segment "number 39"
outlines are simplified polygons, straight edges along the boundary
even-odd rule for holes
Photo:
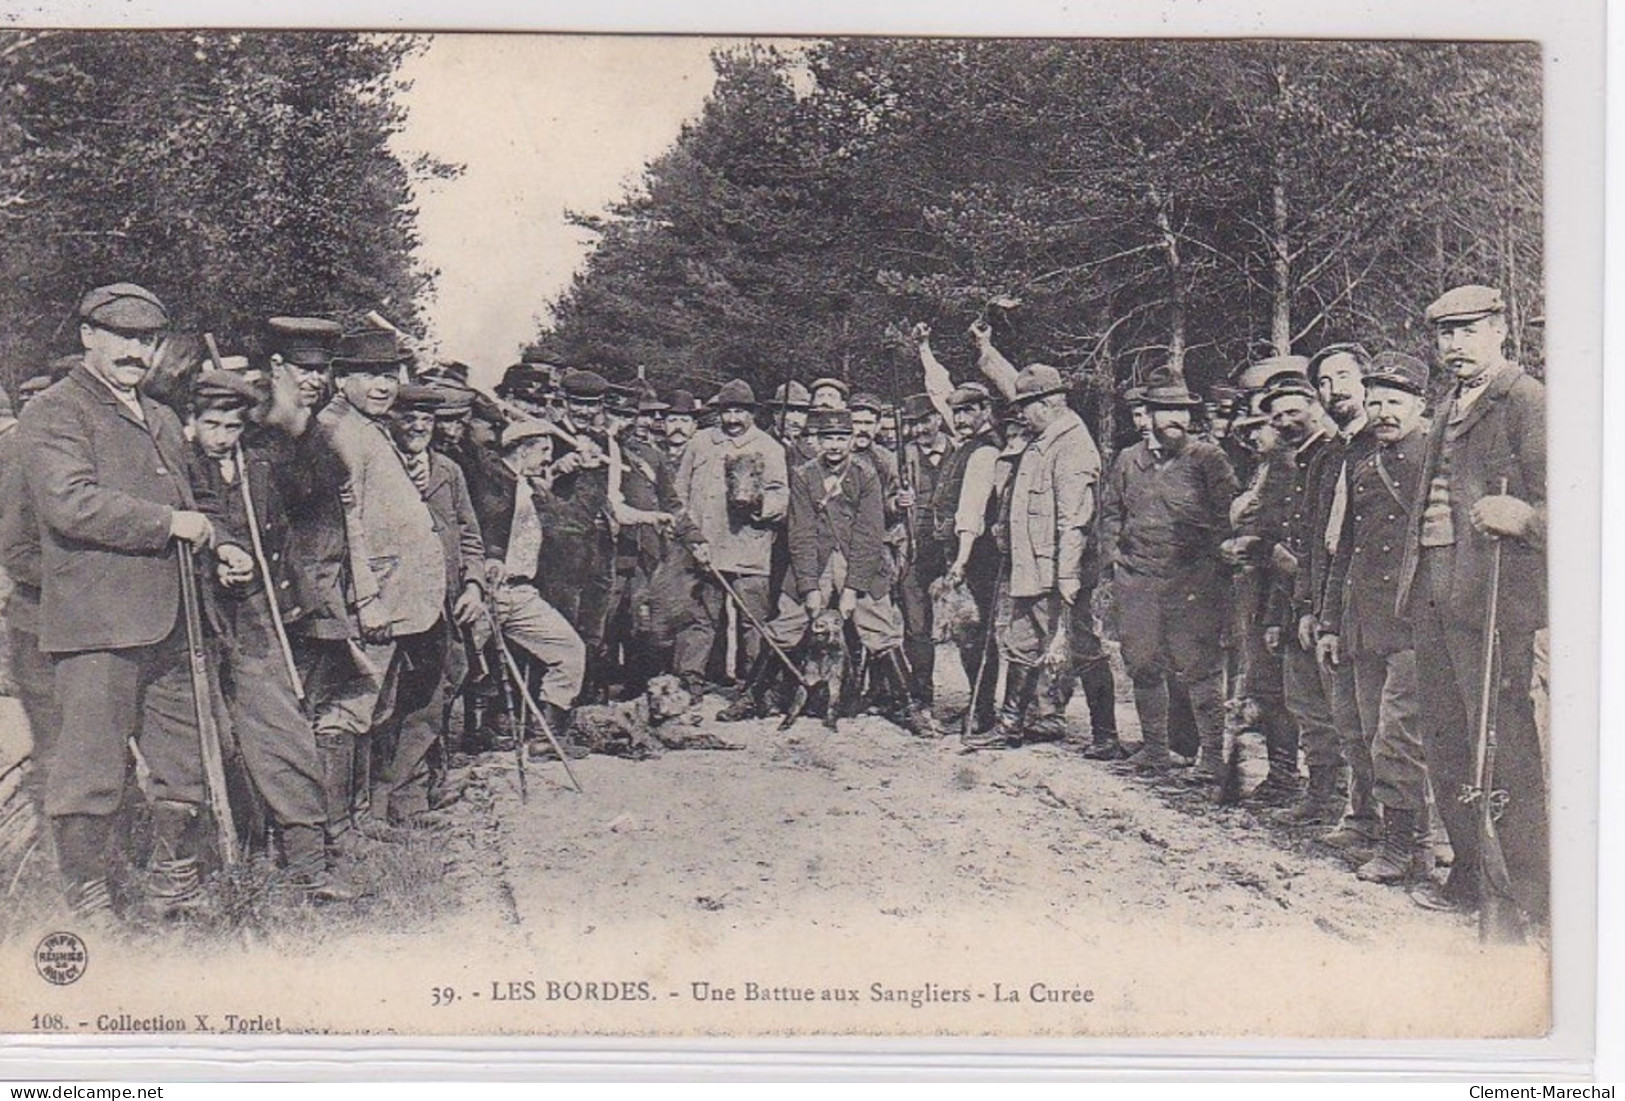
[[[455,989],[450,987],[434,987],[431,991],[432,998],[431,1005],[435,1007],[448,1005],[455,1001],[457,997]]]

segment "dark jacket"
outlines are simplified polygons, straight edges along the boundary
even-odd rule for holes
[[[1447,613],[1461,627],[1481,627],[1487,605],[1493,540],[1473,529],[1469,516],[1471,508],[1482,497],[1500,493],[1500,479],[1507,478],[1507,494],[1534,506],[1534,517],[1524,533],[1502,541],[1500,618],[1502,630],[1532,631],[1546,624],[1547,602],[1545,539],[1547,489],[1545,388],[1514,365],[1489,383],[1459,424],[1449,424],[1450,402],[1436,412],[1409,519],[1397,603],[1400,614],[1407,614],[1422,552],[1420,541],[1424,505],[1448,432],[1454,438],[1450,482],[1454,546],[1441,550],[1451,556],[1451,582]]]
[[[177,553],[169,534],[174,511],[196,508],[185,473],[187,447],[178,419],[168,408],[140,395],[145,425],[81,364],[29,403],[18,423],[26,482],[41,523],[41,582],[40,644],[45,652],[58,653],[127,648],[154,644],[169,636],[181,607]]]
[[[1170,578],[1195,566],[1220,562],[1219,546],[1230,536],[1229,506],[1238,489],[1231,467],[1216,444],[1192,438],[1179,456],[1160,462],[1143,441],[1121,452],[1109,470],[1102,487],[1099,532],[1102,567],[1121,568],[1142,576]]]
[[[1351,437],[1334,436],[1328,440],[1311,461],[1306,484],[1306,503],[1309,521],[1305,546],[1308,558],[1300,560],[1300,568],[1294,580],[1292,605],[1296,616],[1312,614],[1329,623],[1324,612],[1331,567],[1331,556],[1325,536],[1336,497],[1337,488],[1345,469],[1351,469],[1375,449],[1378,441],[1367,424]]]
[[[20,433],[14,423],[11,428],[0,435],[0,565],[12,582],[13,590],[5,605],[5,620],[11,628],[34,634],[38,633],[38,609],[42,567],[38,522],[27,486],[22,456],[19,450]]]
[[[847,588],[876,597],[889,591],[890,574],[886,552],[883,495],[880,481],[870,465],[849,459],[837,490],[828,496],[824,483],[827,470],[820,459],[793,468],[790,477],[788,524],[790,567],[785,589],[803,598],[815,590],[832,553],[839,548],[848,565]]]
[[[1416,491],[1428,429],[1425,424],[1408,437],[1393,444],[1370,447],[1349,468],[1347,505],[1328,571],[1325,600],[1319,613],[1323,628],[1340,636],[1346,653],[1382,656],[1413,648],[1413,632],[1409,620],[1396,616],[1395,607],[1408,527],[1409,508]]]
[[[452,459],[431,451],[428,483],[423,495],[434,521],[447,566],[447,599],[454,599],[470,580],[483,590],[485,586],[484,564],[485,550],[478,519],[472,504],[462,471]]]
[[[1269,550],[1276,544],[1283,545],[1298,558],[1298,574],[1311,569],[1311,544],[1314,540],[1311,476],[1318,460],[1333,443],[1331,436],[1320,435],[1294,452],[1281,451],[1272,457],[1260,493],[1260,533],[1264,540],[1264,568],[1270,579],[1264,625],[1294,629],[1301,614],[1293,598],[1299,575],[1282,572],[1270,557]]]
[[[319,603],[320,593],[310,583],[309,571],[299,569],[289,552],[295,509],[305,507],[318,495],[336,496],[345,478],[344,468],[335,453],[324,447],[318,435],[308,432],[297,442],[278,432],[251,426],[244,434],[241,449],[259,533],[279,611],[286,625],[299,622]],[[254,553],[242,480],[226,483],[219,465],[192,448],[190,478],[199,509],[208,515],[216,528],[217,544],[234,544],[250,554]],[[221,595],[226,601],[257,591],[263,580],[257,576],[253,583],[241,590],[222,590]]]

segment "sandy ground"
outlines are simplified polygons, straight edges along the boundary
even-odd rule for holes
[[[1548,959],[1540,948],[1483,950],[1468,920],[1418,910],[1400,890],[1361,883],[1336,855],[1239,807],[1219,808],[1177,786],[1156,787],[1078,757],[1079,743],[960,755],[956,738],[922,742],[879,718],[859,717],[832,734],[810,717],[781,734],[769,720],[710,727],[739,750],[669,752],[648,762],[598,756],[572,763],[585,792],[570,791],[558,762],[530,762],[523,800],[512,754],[483,756],[457,774],[467,786],[445,829],[413,842],[411,856],[426,873],[405,898],[376,898],[343,913],[294,909],[292,925],[214,938],[174,931],[102,951],[94,983],[45,989],[30,973],[31,929],[13,928],[0,946],[0,990],[27,990],[27,999],[0,994],[0,1028],[24,1030],[39,1007],[63,1012],[70,1032],[110,1009],[227,1013],[228,1004],[278,1018],[277,1028],[448,1033],[1209,1035],[1386,1037],[1535,1036],[1548,1027]],[[1132,708],[1119,698],[1124,734],[1135,738]],[[402,891],[399,877],[374,882],[383,894]],[[949,676],[943,703],[964,692]],[[60,919],[33,913],[29,927]],[[1088,729],[1078,700],[1074,727]]]

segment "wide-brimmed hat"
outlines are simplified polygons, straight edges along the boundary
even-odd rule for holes
[[[744,380],[735,378],[726,381],[709,403],[716,409],[734,407],[755,408],[756,401],[753,389]]]
[[[805,386],[794,379],[777,387],[771,404],[775,406],[783,406],[790,409],[797,409],[806,408],[810,403],[810,390]]]
[[[918,393],[910,395],[904,399],[901,411],[901,415],[904,421],[909,422],[928,420],[933,416],[937,415],[937,409],[929,394]]]
[[[1152,372],[1146,379],[1142,401],[1148,408],[1177,409],[1191,409],[1199,407],[1204,403],[1190,392],[1183,379],[1170,367],[1164,367]]]
[[[1066,393],[1067,386],[1059,371],[1051,366],[1039,363],[1030,365],[1022,369],[1017,377],[1013,402],[1018,405],[1024,405],[1052,395]]]
[[[693,393],[685,389],[676,389],[670,392],[667,413],[673,415],[696,417],[701,409]]]

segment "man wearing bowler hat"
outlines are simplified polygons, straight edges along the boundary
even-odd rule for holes
[[[1426,309],[1440,359],[1455,384],[1436,409],[1411,514],[1400,575],[1399,608],[1413,621],[1422,734],[1432,784],[1456,859],[1442,891],[1421,891],[1413,897],[1425,905],[1470,908],[1481,903],[1476,882],[1479,852],[1475,804],[1461,800],[1473,785],[1480,695],[1485,685],[1483,636],[1492,580],[1498,580],[1499,675],[1491,686],[1498,696],[1496,788],[1507,792],[1498,828],[1516,904],[1537,921],[1546,919],[1549,869],[1545,766],[1538,742],[1530,693],[1535,632],[1546,625],[1546,451],[1544,386],[1504,356],[1507,327],[1504,299],[1496,288],[1468,284],[1446,292]]]
[[[1167,368],[1148,377],[1143,398],[1148,412],[1149,439],[1119,456],[1103,486],[1099,529],[1102,579],[1112,584],[1124,660],[1131,679],[1144,739],[1140,748],[1124,765],[1132,771],[1155,776],[1167,774],[1172,766],[1168,748],[1169,676],[1188,691],[1196,722],[1199,748],[1194,780],[1207,785],[1219,780],[1223,742],[1222,637],[1229,607],[1229,575],[1220,548],[1230,531],[1229,508],[1237,488],[1233,472],[1219,447],[1191,435],[1191,415],[1198,403],[1175,372]]]
[[[70,905],[76,914],[94,920],[113,908],[108,879],[113,817],[124,795],[129,741],[135,739],[149,768],[154,848],[145,887],[149,903],[162,917],[184,913],[201,902],[202,815],[206,799],[185,627],[182,621],[178,542],[207,550],[214,538],[213,527],[197,507],[185,473],[187,446],[176,414],[139,392],[170,322],[164,306],[152,292],[129,282],[89,290],[77,306],[83,357],[62,382],[42,392],[26,409],[18,430],[27,491],[36,513],[41,544],[39,647],[53,658],[62,724],[46,767],[45,804]]]
[[[341,337],[333,364],[337,393],[317,416],[314,432],[344,467],[344,481],[339,493],[312,501],[296,513],[296,536],[315,553],[307,559],[314,607],[301,623],[299,655],[323,768],[326,820],[330,843],[343,847],[353,843],[352,826],[373,837],[393,837],[380,817],[388,808],[370,808],[371,730],[390,715],[392,693],[413,648],[441,622],[447,566],[434,520],[389,434],[389,415],[397,399],[407,357],[390,330],[365,329]]]
[[[697,417],[699,406],[693,394],[685,389],[678,389],[671,392],[663,421],[663,445],[669,462],[675,472],[689,443],[697,432]]]

